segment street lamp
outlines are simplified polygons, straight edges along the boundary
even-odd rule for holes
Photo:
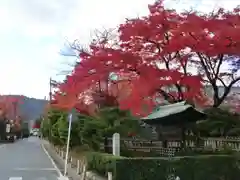
[[[69,124],[68,129],[67,145],[66,150],[65,162],[64,171],[64,176],[66,176],[67,172],[68,157],[69,151],[70,137],[71,131],[72,117],[72,113],[70,113],[68,117]]]

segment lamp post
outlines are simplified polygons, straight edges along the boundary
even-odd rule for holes
[[[68,117],[69,122],[68,131],[67,143],[66,152],[65,161],[64,172],[64,176],[66,176],[67,172],[68,157],[69,151],[70,138],[71,132],[72,117],[72,113],[70,113]]]

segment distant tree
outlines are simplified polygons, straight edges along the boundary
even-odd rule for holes
[[[199,129],[202,136],[219,136],[223,137],[232,136],[239,136],[240,134],[240,114],[239,114],[218,108],[209,108],[211,109],[206,109],[205,112],[208,116],[208,119],[198,124],[198,129]]]

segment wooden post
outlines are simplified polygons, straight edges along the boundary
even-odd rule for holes
[[[80,173],[80,160],[77,160],[77,175],[81,174]]]
[[[83,166],[83,169],[82,176],[81,180],[85,180],[86,174],[86,168],[87,170],[86,166]]]
[[[113,155],[120,156],[120,134],[119,133],[115,133],[113,134],[112,145],[112,149]]]
[[[112,180],[113,178],[112,172],[108,172],[108,180]]]
[[[69,159],[70,164],[71,162],[72,164],[73,159],[71,156]]]

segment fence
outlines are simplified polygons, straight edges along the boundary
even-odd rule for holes
[[[69,167],[73,170],[75,170],[76,175],[81,175],[81,179],[83,180],[87,179],[90,180],[106,180],[106,178],[104,178],[92,172],[87,171],[86,166],[87,168],[87,164],[85,160],[86,159],[81,159],[81,160],[70,155],[68,158],[68,163]],[[55,146],[52,145],[52,147],[58,155],[62,160],[65,160],[66,156],[66,152],[64,148],[62,148]],[[111,180],[110,178],[109,180]]]
[[[166,142],[162,141],[150,140],[139,139],[127,138],[121,138],[120,143],[123,146],[128,150],[132,151],[153,152],[157,152],[161,155],[165,155],[170,153],[168,152],[171,151],[176,152],[181,150],[181,143],[183,143],[179,140],[169,140]],[[207,150],[211,149],[215,150],[218,149],[222,149],[226,147],[236,151],[240,151],[240,138],[230,137],[226,138],[201,138],[199,142],[192,140],[186,140],[185,143],[186,148],[194,150],[195,149],[207,149]],[[105,152],[111,153],[112,147],[112,138],[107,138],[107,142],[106,142],[101,145],[101,149],[106,151]]]
[[[83,172],[85,164],[87,164],[82,160],[76,159],[71,156],[69,156],[68,162],[71,166],[72,168],[76,168],[76,174],[79,175]],[[65,159],[66,152],[62,149],[64,148],[58,148],[60,147],[53,146],[54,149],[59,156],[63,159]]]
[[[126,146],[129,150],[140,151],[151,151],[153,150],[159,152],[159,154],[163,155],[167,155],[169,158],[175,156],[175,152],[180,148],[180,142],[178,141],[168,141],[168,147],[166,148],[163,147],[163,142],[161,141],[155,141],[139,139],[133,139],[131,138],[125,139],[121,138],[123,139],[119,139],[119,141],[122,141]],[[232,150],[240,151],[240,138],[234,138],[231,137],[227,138],[202,138],[202,144],[204,149],[220,149],[227,145],[228,147],[234,149]],[[107,178],[103,178],[92,172],[88,172],[86,171],[86,167],[87,163],[85,159],[80,159],[72,157],[74,156],[69,156],[68,160],[69,166],[75,170],[76,175],[80,175],[81,173],[82,180],[86,178],[86,179],[93,180],[106,180]],[[63,148],[61,148],[53,146],[54,149],[61,158],[64,159],[66,154]],[[108,138],[108,147],[110,150],[110,147],[114,150],[115,147],[117,149],[121,147],[112,144],[116,143],[116,141],[114,142],[113,138]],[[196,145],[195,141],[186,141],[186,146],[190,148],[197,148]],[[108,180],[112,180],[112,175],[109,171],[108,175]],[[174,179],[179,179],[179,177],[174,177]]]

